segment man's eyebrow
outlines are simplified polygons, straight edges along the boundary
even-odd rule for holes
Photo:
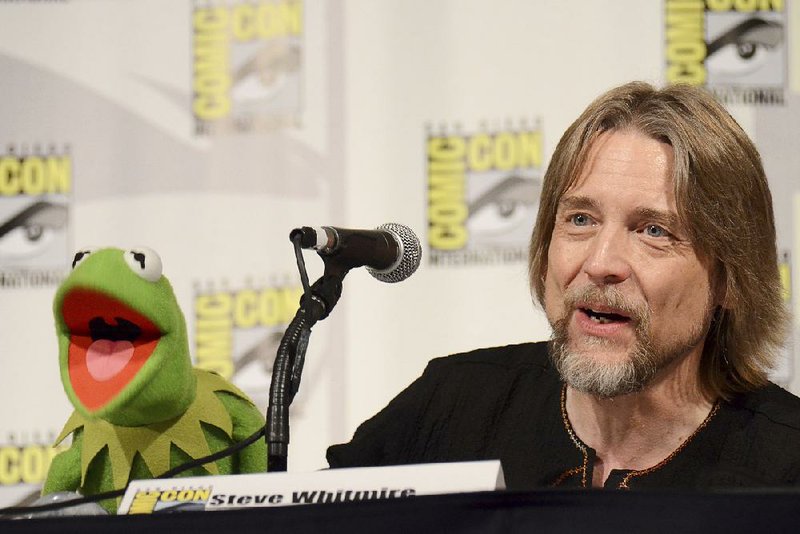
[[[640,220],[644,220],[651,221],[663,224],[672,229],[677,229],[680,225],[680,221],[676,213],[668,211],[659,210],[651,208],[643,208],[637,208],[635,211]]]
[[[592,198],[585,196],[565,196],[560,199],[558,209],[561,210],[573,210],[577,209],[594,210],[598,208],[598,203]]]

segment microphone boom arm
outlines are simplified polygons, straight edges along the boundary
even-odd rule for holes
[[[344,278],[349,270],[331,261],[325,261],[325,272],[300,299],[300,306],[295,316],[285,331],[279,346],[273,366],[269,397],[266,438],[268,451],[267,466],[269,472],[282,472],[287,471],[289,434],[289,408],[299,388],[306,350],[310,337],[311,329],[317,321],[326,319],[341,297]]]

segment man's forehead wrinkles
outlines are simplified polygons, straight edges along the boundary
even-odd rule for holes
[[[575,195],[565,194],[559,202],[559,206],[566,209],[585,208],[597,208],[601,207],[600,201],[592,197],[584,195]],[[661,218],[677,219],[677,214],[671,210],[645,206],[635,206],[631,210],[640,215]]]

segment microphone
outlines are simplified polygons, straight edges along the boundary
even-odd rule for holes
[[[395,223],[386,223],[373,230],[356,230],[325,226],[296,228],[290,232],[290,239],[294,240],[295,236],[300,235],[300,247],[307,249],[315,249],[326,262],[331,261],[348,269],[365,265],[372,276],[382,282],[393,283],[404,280],[413,274],[420,264],[422,253],[419,240],[413,231],[406,226]]]

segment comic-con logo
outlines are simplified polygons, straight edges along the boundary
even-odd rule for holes
[[[794,375],[794,359],[795,347],[790,343],[783,347],[783,354],[778,360],[776,368],[770,374],[770,379],[780,385],[788,387],[791,382]],[[792,275],[791,252],[787,249],[783,249],[779,255],[779,272],[782,288],[782,293],[783,299],[788,309],[791,309],[792,303]]]
[[[166,490],[145,490],[137,491],[134,495],[128,514],[148,514],[162,512],[191,511],[195,510],[200,511],[204,510],[212,492],[213,486],[190,488],[179,487]]]
[[[21,484],[40,484],[45,480],[50,464],[56,455],[66,449],[66,445],[53,446],[49,444],[39,443],[28,443],[18,444],[11,443],[0,446],[0,486],[9,486]]]
[[[480,132],[475,134],[429,133],[427,141],[428,181],[428,232],[429,260],[432,265],[451,265],[504,263],[524,261],[531,228],[537,211],[541,185],[542,155],[542,136],[539,127],[531,128],[524,125],[519,128],[511,128]]]
[[[57,150],[54,146],[44,150],[38,145],[30,149],[26,146],[8,146],[5,154],[0,155],[0,288],[10,288],[55,285],[63,278],[68,262],[70,248],[68,236],[69,204],[72,188],[72,158],[67,150]]]
[[[666,77],[668,83],[683,83],[706,86],[721,102],[728,104],[739,103],[759,105],[783,104],[787,81],[788,18],[783,0],[666,0]]]
[[[280,0],[238,3],[196,0],[192,19],[193,31],[193,112],[197,134],[208,134],[257,130],[263,131],[298,123],[301,109],[301,72],[303,21],[303,3],[299,0]]]
[[[283,332],[296,313],[303,290],[301,286],[281,286],[249,287],[235,290],[208,288],[201,289],[198,283],[194,297],[195,331],[194,335],[195,357],[197,366],[217,373],[230,380],[243,390],[260,406],[265,404],[271,378],[272,366]]]

